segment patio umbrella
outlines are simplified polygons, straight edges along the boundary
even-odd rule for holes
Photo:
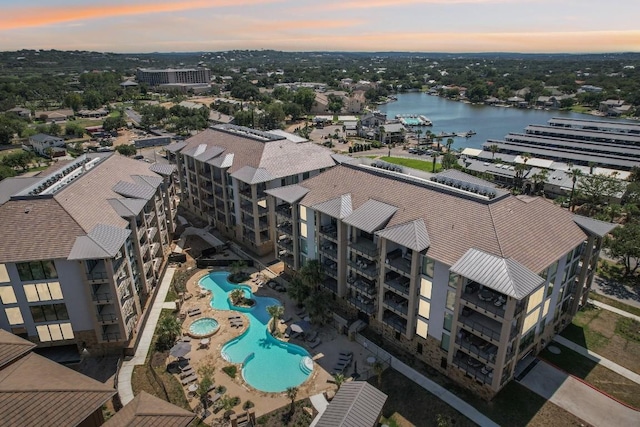
[[[290,327],[290,329],[294,332],[298,333],[302,333],[304,332],[302,327],[298,324],[297,323],[293,323]]]
[[[177,358],[181,358],[187,355],[191,350],[191,344],[186,342],[180,342],[176,344],[170,349],[169,354],[173,357]]]

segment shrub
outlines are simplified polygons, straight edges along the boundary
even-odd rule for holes
[[[230,365],[223,368],[222,367],[223,372],[224,372],[232,378],[235,378],[237,373],[237,367],[234,365]]]
[[[243,405],[242,407],[245,411],[249,409],[254,407],[255,406],[253,402],[249,400],[247,400]]]

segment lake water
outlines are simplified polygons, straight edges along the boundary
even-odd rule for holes
[[[546,125],[549,119],[555,117],[593,119],[600,119],[594,116],[570,112],[497,107],[481,105],[472,105],[422,93],[397,94],[398,100],[378,107],[380,111],[387,114],[388,119],[394,119],[397,114],[417,114],[427,116],[433,123],[433,127],[422,127],[423,131],[428,129],[437,134],[441,132],[448,133],[459,133],[474,130],[477,134],[467,138],[455,137],[453,147],[458,148],[470,147],[480,149],[487,139],[496,139],[501,140],[510,132],[523,133],[526,126],[532,124]]]

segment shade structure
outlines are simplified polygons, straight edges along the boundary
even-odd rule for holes
[[[299,325],[300,324],[294,323],[290,326],[290,329],[294,332],[299,333],[303,333],[303,328]]]
[[[173,346],[170,350],[169,352],[170,356],[177,358],[181,358],[186,356],[191,350],[191,344],[186,342],[179,342]]]
[[[301,320],[291,325],[291,330],[294,332],[303,333],[307,331],[311,330],[311,325],[308,321],[304,320]]]

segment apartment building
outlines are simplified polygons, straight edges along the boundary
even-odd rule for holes
[[[0,192],[11,191],[0,196],[4,202],[0,207],[0,216],[3,220],[4,243],[0,248],[0,327],[42,346],[75,346],[80,350],[87,348],[94,354],[134,350],[137,338],[137,330],[152,292],[158,281],[169,250],[171,234],[175,229],[177,202],[173,181],[175,165],[151,165],[115,154],[102,155],[84,155],[70,162],[58,162],[55,168],[40,178],[11,182],[0,186]]]
[[[310,142],[301,142],[288,139],[284,136],[232,125],[216,125],[184,141],[167,146],[168,159],[177,165],[183,206],[216,228],[224,235],[241,243],[256,253],[262,255],[270,252],[273,248],[271,237],[266,190],[301,182],[336,164],[330,150]]]
[[[309,260],[318,259],[326,273],[323,287],[334,295],[336,303],[335,325],[344,332],[355,319],[362,320],[386,339],[389,344],[404,349],[489,400],[515,375],[519,363],[525,356],[539,352],[559,330],[569,323],[578,308],[585,303],[593,277],[603,237],[614,225],[574,215],[541,198],[513,196],[487,182],[459,172],[436,175],[428,180],[356,164],[343,164],[298,184],[268,190],[275,252],[289,270],[297,270]]]
[[[209,84],[211,80],[211,70],[204,68],[170,69],[149,69],[139,68],[136,73],[136,79],[138,83],[145,83],[151,86],[158,86],[168,84]]]

